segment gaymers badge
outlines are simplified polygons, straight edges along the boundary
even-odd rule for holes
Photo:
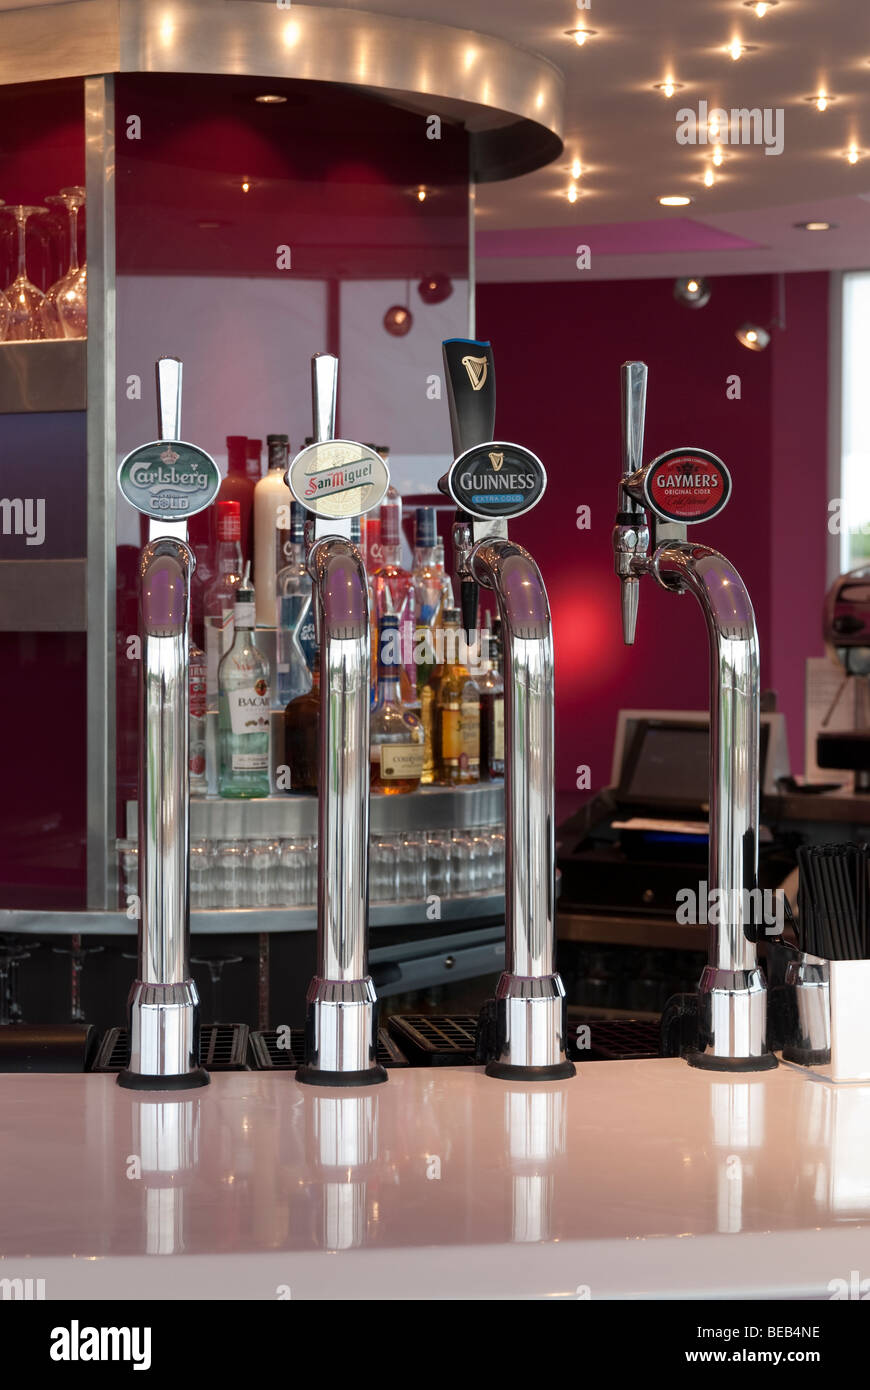
[[[691,524],[709,520],[721,512],[729,500],[732,480],[723,462],[709,451],[699,448],[683,447],[668,451],[654,460],[644,472],[643,493],[645,504],[662,519],[678,523]]]

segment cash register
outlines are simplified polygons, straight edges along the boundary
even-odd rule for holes
[[[610,783],[558,829],[558,864],[562,874],[561,911],[674,921],[678,892],[706,876],[709,802],[709,721],[706,711],[622,710],[618,718]],[[775,712],[761,715],[760,761],[762,794],[775,795],[780,781],[789,771],[784,715]],[[774,850],[772,835],[761,826],[760,887],[777,887],[788,870]]]

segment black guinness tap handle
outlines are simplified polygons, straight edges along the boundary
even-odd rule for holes
[[[493,438],[495,426],[495,382],[492,349],[488,342],[462,339],[450,339],[443,342],[442,349],[448,396],[453,446],[455,456],[478,444],[488,442]]]
[[[489,342],[463,339],[450,339],[443,342],[442,349],[448,397],[453,448],[455,457],[476,445],[492,440],[495,428],[495,381],[492,348]],[[463,626],[469,636],[477,627],[479,586],[471,576],[460,576],[460,598]],[[466,515],[459,510],[457,520],[463,519]]]

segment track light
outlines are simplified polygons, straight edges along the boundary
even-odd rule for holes
[[[678,278],[674,283],[673,291],[675,299],[687,307],[694,308],[704,307],[710,300],[712,289],[710,282],[703,277],[692,277]]]

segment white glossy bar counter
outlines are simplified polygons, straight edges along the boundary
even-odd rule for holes
[[[183,1098],[131,1095],[107,1075],[0,1075],[0,1279],[45,1279],[45,1298],[239,1299],[830,1298],[839,1281],[870,1275],[870,1086],[833,1086],[789,1065],[752,1077],[724,1078],[691,1069],[679,1060],[585,1064],[571,1082],[526,1087],[485,1078],[479,1069],[393,1071],[387,1084],[364,1091],[322,1092],[297,1085],[292,1074],[225,1073]]]

